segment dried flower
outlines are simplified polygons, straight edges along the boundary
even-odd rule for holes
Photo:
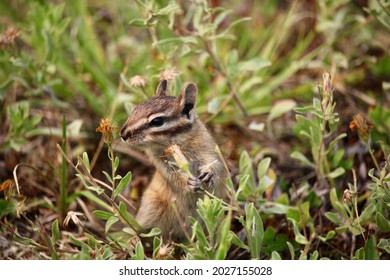
[[[349,125],[350,130],[353,131],[357,130],[359,137],[361,140],[367,143],[369,139],[369,126],[368,126],[366,121],[360,114],[356,114],[353,118]]]
[[[171,244],[167,244],[165,245],[160,247],[160,248],[157,254],[156,259],[159,260],[165,260],[169,258],[172,254],[173,252],[173,248]]]
[[[345,189],[343,195],[343,202],[346,203],[350,203],[352,200],[352,194],[350,190],[349,189]]]
[[[99,126],[96,130],[97,132],[101,132],[102,133],[104,138],[104,142],[108,144],[111,144],[114,138],[114,132],[117,136],[119,132],[119,128],[114,124],[111,124],[110,120],[107,117],[106,119],[102,119]]]
[[[189,163],[185,156],[184,155],[179,145],[173,144],[164,151],[172,155],[180,169],[184,171],[188,174],[191,175],[189,168]]]
[[[178,74],[175,67],[172,67],[174,68],[166,69],[162,72],[160,74],[160,81],[164,80],[171,81],[169,80],[174,80],[177,75],[178,77]]]
[[[9,45],[13,44],[16,38],[19,37],[21,32],[16,28],[14,27],[8,27],[0,36],[0,46],[5,45]]]
[[[331,75],[329,73],[325,72],[324,74],[323,72],[323,89],[325,94],[329,94],[333,91],[332,90]]]
[[[8,179],[1,184],[0,185],[0,191],[6,190],[10,188],[12,185],[12,180]]]
[[[129,82],[131,86],[138,87],[145,87],[145,86],[147,82],[147,80],[141,76],[139,75],[137,75],[135,76],[131,78],[130,78]]]
[[[63,225],[67,227],[71,219],[72,220],[74,224],[78,225],[82,223],[78,217],[79,216],[84,216],[84,214],[80,212],[69,211],[67,214],[66,218],[64,220]]]

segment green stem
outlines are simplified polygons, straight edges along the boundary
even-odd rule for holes
[[[369,144],[369,143],[364,142],[367,147],[368,150],[373,160],[374,164],[376,168],[379,173],[381,172],[379,165],[375,157],[374,153]]]
[[[67,182],[67,165],[65,157],[62,158],[61,173],[60,196],[60,217],[62,221],[64,218],[67,206],[67,192],[66,188]],[[66,142],[67,135],[66,118],[64,115],[63,120],[62,129],[63,127],[62,136],[62,149],[66,155],[67,151],[67,147]]]
[[[116,180],[115,177],[116,170],[115,169],[115,160],[113,150],[110,143],[109,145],[108,143],[108,147],[109,157],[111,161],[111,168],[112,174],[111,172],[112,183],[112,187],[111,200],[114,200],[114,192],[116,187],[115,180]]]
[[[324,145],[326,128],[327,123],[324,109],[322,105],[321,106],[321,107],[323,115],[323,121],[321,131],[321,137],[319,150],[317,160],[317,166],[316,170],[318,178],[321,181],[327,177],[329,181],[330,185],[334,188],[335,184],[332,178],[329,178],[326,175],[330,173],[330,169],[326,154]],[[323,166],[323,168],[321,168],[321,163]],[[324,173],[323,175],[324,171],[323,169],[325,169],[325,175]]]

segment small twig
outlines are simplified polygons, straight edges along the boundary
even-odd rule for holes
[[[350,257],[351,261],[353,259],[353,255],[355,250],[355,245],[356,239],[355,235],[351,234],[352,235],[351,240],[352,238],[351,243]]]
[[[18,181],[17,172],[18,167],[23,166],[28,167],[32,169],[36,172],[44,179],[47,184],[48,185],[50,186],[51,184],[43,173],[39,170],[33,166],[23,163],[21,163],[16,165],[13,171],[13,175],[18,194],[20,194],[20,186]]]
[[[376,168],[379,173],[381,172],[381,170],[377,161],[374,154],[373,150],[371,148],[370,144],[367,142],[368,143],[364,142],[366,145],[371,157],[372,157],[374,164]]]
[[[357,180],[356,173],[354,169],[352,169],[353,178],[354,182],[353,184],[355,193],[353,197],[354,197],[354,208],[358,223],[361,233],[365,242],[367,241],[363,231],[362,227],[360,223],[360,218],[358,213],[357,200],[358,193],[357,190]]]

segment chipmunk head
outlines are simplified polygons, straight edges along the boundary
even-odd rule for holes
[[[198,90],[196,84],[192,83],[187,83],[182,90],[177,98],[166,94],[167,90],[167,81],[163,80],[158,85],[155,96],[136,106],[121,130],[121,137],[124,141],[141,149],[149,147],[167,147],[173,144],[180,144],[186,138],[186,134],[192,130],[196,118],[195,111],[195,106]]]

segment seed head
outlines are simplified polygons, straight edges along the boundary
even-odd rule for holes
[[[81,224],[81,220],[77,217],[80,216],[84,216],[84,214],[80,212],[69,211],[67,214],[66,218],[64,220],[63,225],[67,227],[71,219],[75,225],[77,225]]]
[[[4,34],[0,34],[0,46],[3,46],[12,45],[17,37],[19,37],[21,32],[16,28],[11,26],[10,27],[6,27],[8,28],[2,33]]]
[[[352,200],[352,194],[350,190],[349,189],[345,189],[343,195],[343,202],[346,203],[350,203]]]
[[[360,114],[356,114],[353,118],[354,119],[350,122],[349,127],[351,131],[355,131],[357,130],[359,137],[361,140],[367,143],[369,139],[369,126],[368,126],[366,121]]]
[[[119,128],[114,124],[112,124],[108,118],[104,119],[101,119],[99,127],[97,128],[96,129],[97,132],[101,132],[102,133],[104,138],[104,142],[108,144],[111,144],[114,138],[115,135],[115,137],[117,136],[119,132]]]
[[[331,75],[329,73],[325,72],[324,74],[323,72],[323,90],[326,95],[329,95],[332,91],[333,90],[332,88]]]
[[[174,68],[166,69],[162,72],[160,74],[160,81],[164,80],[171,81],[169,80],[174,80],[177,75],[178,77],[178,74],[175,67],[172,67]]]
[[[138,87],[145,87],[146,83],[147,85],[147,80],[141,76],[139,75],[137,75],[130,78],[129,82],[131,86]]]
[[[160,247],[160,248],[156,257],[156,259],[161,260],[167,259],[170,258],[170,257],[173,252],[173,248],[171,244],[167,244],[165,245]]]

